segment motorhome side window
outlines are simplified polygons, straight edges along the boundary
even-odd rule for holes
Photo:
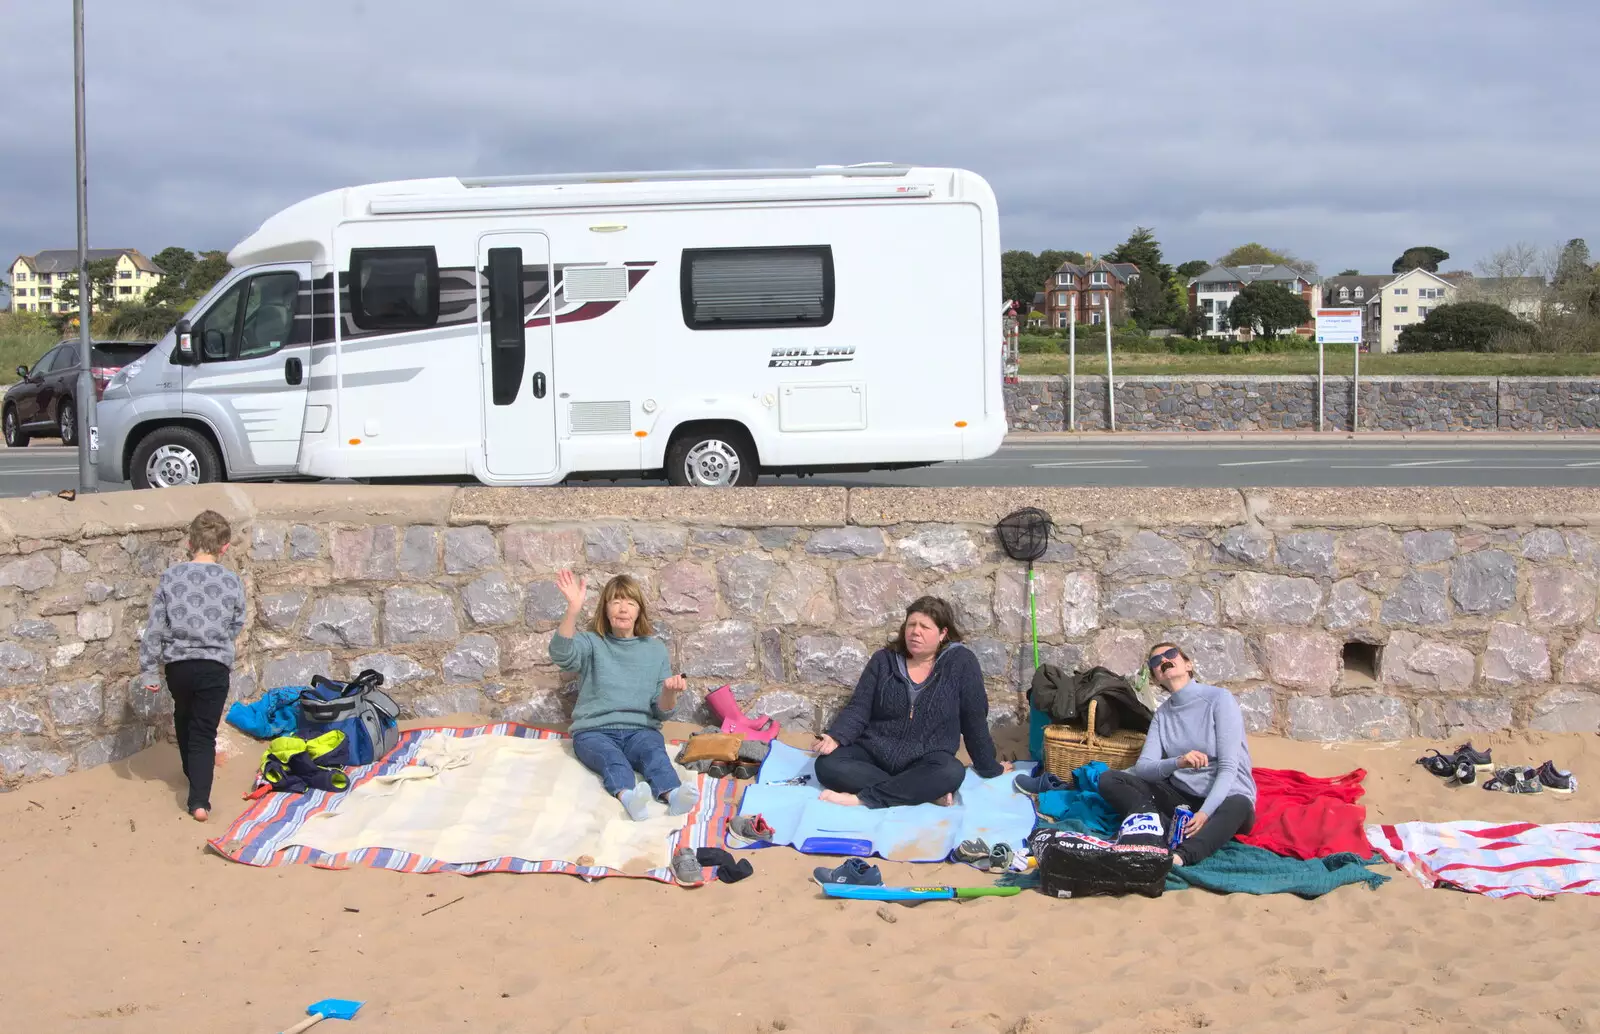
[[[431,247],[383,249],[353,249],[350,257],[349,294],[352,320],[359,329],[400,331],[424,329],[436,325],[439,308],[439,273],[435,250]]]
[[[833,317],[835,288],[833,260],[830,246],[718,249],[684,249],[680,285],[684,321],[689,328],[697,330],[827,326]]]

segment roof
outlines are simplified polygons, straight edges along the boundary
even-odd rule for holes
[[[52,273],[74,272],[78,267],[78,253],[76,249],[68,249],[42,251],[32,256],[22,255],[17,259],[26,263],[36,273]],[[88,249],[88,261],[98,261],[106,259],[116,259],[127,254],[137,269],[160,275],[165,272],[137,249],[125,248],[108,249]]]
[[[1394,279],[1393,275],[1346,275],[1328,277],[1323,282],[1323,300],[1325,304],[1334,304],[1338,302],[1340,288],[1348,289],[1353,296],[1359,286],[1362,292],[1362,300],[1368,300],[1378,296],[1383,286]]]
[[[1138,266],[1132,263],[1109,263],[1102,259],[1087,265],[1065,262],[1056,268],[1055,273],[1071,273],[1082,276],[1092,272],[1108,272],[1125,283],[1138,275],[1139,271]]]
[[[1190,285],[1205,283],[1232,282],[1247,284],[1259,281],[1285,283],[1296,281],[1316,282],[1313,278],[1284,265],[1251,265],[1232,267],[1215,265],[1189,281]]]

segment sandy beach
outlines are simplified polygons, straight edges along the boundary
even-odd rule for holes
[[[278,1031],[296,1022],[311,1001],[335,995],[369,1002],[354,1024],[325,1023],[317,1030],[428,1031],[924,1032],[938,1030],[1032,1034],[1048,1032],[1305,1031],[1580,1031],[1600,1029],[1600,983],[1593,976],[1600,898],[1500,901],[1419,886],[1401,874],[1379,890],[1347,886],[1323,898],[1221,896],[1190,890],[1147,899],[1053,901],[1031,891],[1017,898],[895,906],[825,900],[806,877],[819,861],[782,848],[752,853],[754,878],[688,890],[640,880],[504,875],[470,877],[240,866],[203,846],[239,813],[257,755],[239,756],[219,771],[216,818],[202,827],[183,815],[177,754],[167,743],[124,761],[0,794],[0,884],[5,888],[6,936],[0,948],[0,1014],[14,1031]],[[1507,733],[1484,738],[1500,763],[1554,759],[1586,780],[1576,798],[1517,797],[1446,785],[1411,762],[1429,743],[1323,745],[1255,739],[1255,764],[1330,775],[1367,768],[1369,822],[1471,819],[1552,821],[1593,819],[1600,786],[1600,738]],[[886,882],[984,884],[993,879],[965,866],[884,864]]]

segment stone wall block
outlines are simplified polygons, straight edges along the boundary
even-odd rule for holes
[[[1451,595],[1461,613],[1480,615],[1498,614],[1515,606],[1517,590],[1517,561],[1508,553],[1498,550],[1486,550],[1460,557],[1452,564]]]
[[[1419,566],[1443,562],[1455,556],[1457,552],[1457,542],[1454,532],[1446,530],[1410,531],[1402,537],[1402,546],[1405,559],[1411,564]]]
[[[755,666],[756,638],[752,625],[738,621],[723,621],[707,625],[682,635],[679,654],[681,672],[692,677],[730,679],[748,675]]]
[[[1134,534],[1120,551],[1115,553],[1102,571],[1109,580],[1124,581],[1139,578],[1159,577],[1176,578],[1187,575],[1193,567],[1192,559],[1185,548],[1153,531],[1143,530]]]
[[[1381,656],[1381,681],[1387,685],[1439,692],[1464,691],[1472,685],[1476,674],[1476,660],[1472,653],[1458,646],[1424,639],[1415,633],[1398,631],[1392,634]]]
[[[1332,534],[1325,532],[1302,532],[1278,536],[1277,542],[1277,559],[1279,564],[1289,571],[1314,577],[1331,577],[1334,572],[1335,541]]]
[[[1239,573],[1231,576],[1223,588],[1223,605],[1227,618],[1250,625],[1308,625],[1316,616],[1322,601],[1322,589],[1311,579],[1252,573]]]
[[[614,564],[620,562],[628,552],[630,541],[626,526],[611,524],[585,526],[584,531],[585,557],[590,564]]]
[[[453,641],[458,636],[458,622],[451,598],[437,590],[394,586],[384,593],[383,628],[384,642],[389,645],[425,642]]]
[[[462,638],[443,658],[442,667],[446,680],[452,682],[476,683],[499,673],[500,663],[498,641],[488,634],[470,634]]]
[[[583,532],[575,529],[548,529],[533,525],[514,525],[505,529],[501,536],[503,552],[507,563],[521,570],[543,573],[581,567],[585,560],[585,546]]]
[[[1483,664],[1483,679],[1491,685],[1509,687],[1531,684],[1548,684],[1551,680],[1551,660],[1546,640],[1518,625],[1503,623],[1494,623],[1489,634]]]
[[[1029,588],[1025,568],[1021,565],[1009,563],[996,571],[994,585],[994,610],[997,631],[1002,638],[1015,639],[1030,630]],[[1063,580],[1064,573],[1056,569],[1045,569],[1035,566],[1033,588],[1037,610],[1037,630],[1041,639],[1063,634],[1062,613],[1067,587]],[[1081,592],[1084,588],[1080,585],[1074,588]]]
[[[1573,687],[1561,687],[1547,694],[1535,702],[1529,728],[1536,731],[1593,733],[1600,732],[1600,694]]]
[[[765,620],[777,623],[823,628],[833,625],[837,620],[838,612],[834,594],[834,580],[825,569],[813,564],[792,561],[777,568],[767,590],[766,602],[761,614]]]
[[[1288,732],[1293,739],[1326,742],[1352,740],[1392,741],[1412,736],[1412,718],[1405,700],[1372,694],[1361,694],[1338,697],[1295,696],[1290,698],[1288,706]]]
[[[982,563],[982,554],[971,534],[964,528],[954,525],[932,525],[913,529],[895,542],[897,552],[913,569],[934,571],[947,574],[968,570]]]
[[[258,562],[282,561],[287,556],[286,543],[289,525],[276,521],[257,521],[252,525],[250,539],[250,560]]]
[[[372,602],[364,597],[340,595],[321,598],[313,606],[307,622],[305,637],[317,643],[348,648],[370,647],[376,644],[376,610]]]
[[[331,675],[333,671],[332,653],[326,651],[312,652],[290,652],[268,659],[262,667],[261,683],[264,690],[287,686],[308,686],[314,675]],[[138,696],[167,696],[167,694],[149,694],[141,692]]]
[[[724,558],[715,565],[723,596],[731,613],[736,615],[753,616],[761,613],[766,605],[768,594],[779,568],[772,561],[757,553],[747,552]]]
[[[1330,636],[1304,633],[1274,633],[1265,637],[1264,646],[1268,676],[1279,686],[1316,692],[1330,691],[1338,681],[1341,669],[1340,643]]]
[[[45,553],[35,553],[29,556],[0,565],[0,587],[14,586],[25,592],[31,593],[55,585],[58,573],[55,563]]]
[[[1580,571],[1563,568],[1552,568],[1535,571],[1529,578],[1529,592],[1526,610],[1531,623],[1536,627],[1560,627],[1590,624],[1594,619],[1596,603],[1596,580]]]
[[[708,618],[715,616],[717,596],[717,578],[714,572],[701,564],[691,561],[678,561],[662,569],[659,578],[659,590],[662,610],[668,614],[683,615],[696,615]]]
[[[833,635],[804,635],[795,640],[793,657],[796,677],[801,683],[816,684],[829,684],[854,688],[869,658],[869,651],[859,640]]]
[[[499,551],[493,530],[484,526],[469,526],[446,529],[444,533],[444,566],[447,574],[471,573],[497,566],[499,562]]]
[[[1444,575],[1436,572],[1412,571],[1405,575],[1391,594],[1382,601],[1381,620],[1386,625],[1442,626],[1449,623],[1449,604],[1446,592],[1446,580]]]
[[[490,626],[507,624],[516,621],[523,608],[522,591],[503,571],[493,571],[476,579],[463,589],[461,595],[463,607],[470,621],[476,626]]]
[[[885,550],[886,546],[883,534],[879,530],[870,528],[841,527],[837,528],[824,528],[813,533],[806,542],[805,551],[815,556],[836,560],[846,560],[880,556]]]
[[[920,587],[906,576],[899,565],[891,563],[873,563],[842,567],[835,576],[839,611],[846,623],[859,627],[877,627],[892,623],[897,624],[903,619],[906,606],[921,595]]]

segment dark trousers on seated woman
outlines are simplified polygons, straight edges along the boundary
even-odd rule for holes
[[[1098,789],[1109,805],[1122,815],[1157,811],[1169,823],[1176,808],[1185,804],[1198,813],[1204,799],[1190,795],[1167,780],[1150,782],[1129,772],[1116,770],[1103,773],[1099,778]],[[1240,832],[1249,832],[1254,820],[1254,804],[1247,796],[1235,795],[1225,798],[1198,833],[1182,842],[1176,852],[1187,866],[1202,861]]]
[[[946,751],[933,751],[920,757],[900,772],[892,773],[882,768],[864,748],[854,744],[840,747],[816,760],[815,769],[818,780],[825,789],[856,795],[865,807],[876,808],[930,803],[959,789],[964,779],[966,768],[954,755]]]

